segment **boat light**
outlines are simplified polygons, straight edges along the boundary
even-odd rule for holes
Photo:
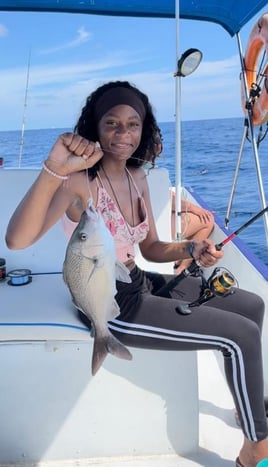
[[[189,75],[195,71],[199,65],[202,59],[202,52],[199,50],[194,48],[190,48],[183,53],[178,61],[177,66],[177,70],[174,76],[180,76],[184,77]]]

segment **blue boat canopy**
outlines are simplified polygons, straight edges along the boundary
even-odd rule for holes
[[[69,0],[0,0],[0,11],[11,11],[60,12],[81,13],[102,15],[121,16],[173,18],[176,13],[176,0]],[[179,0],[179,18],[186,19],[208,21],[220,24],[232,36],[239,32],[244,25],[256,14],[267,5],[267,0]]]

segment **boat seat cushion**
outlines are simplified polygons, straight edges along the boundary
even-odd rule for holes
[[[6,258],[6,267],[8,272],[18,269],[29,269],[32,274],[32,281],[24,285],[9,285],[10,279],[0,283],[0,295],[1,299],[0,316],[0,341],[23,340],[90,340],[90,334],[88,328],[82,324],[72,303],[69,291],[63,280],[62,269],[67,243],[60,221],[51,228],[38,242],[26,249],[17,251],[10,251],[6,246],[4,237],[9,218],[20,201],[39,173],[39,170],[27,169],[1,169],[0,174],[0,187],[1,199],[5,199],[0,212],[0,257]],[[170,227],[169,180],[167,171],[163,169],[155,169],[150,171],[148,177],[153,203],[153,207],[160,233],[161,238],[170,239]],[[159,264],[148,263],[143,260],[137,251],[137,262],[140,267],[144,267],[150,270],[159,270]],[[172,266],[165,264],[161,266],[163,272],[168,272]],[[9,190],[10,185],[17,188],[13,190]],[[9,196],[4,195],[9,192]]]

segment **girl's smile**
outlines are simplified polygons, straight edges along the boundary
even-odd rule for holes
[[[98,126],[100,143],[104,152],[117,154],[129,158],[136,150],[140,144],[142,131],[142,122],[138,113],[131,107],[127,105],[118,105],[111,108],[101,119]]]

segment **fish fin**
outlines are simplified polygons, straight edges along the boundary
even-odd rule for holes
[[[65,258],[63,265],[62,272],[62,276],[65,284],[67,285],[66,269],[66,260]]]
[[[100,368],[108,353],[110,353],[119,358],[127,360],[132,360],[132,355],[128,349],[117,339],[110,333],[102,337],[95,336],[92,359],[92,375],[94,376]]]
[[[115,265],[116,267],[115,272],[116,276],[116,280],[123,281],[121,282],[131,283],[132,281],[130,277],[130,272],[128,268],[126,267],[124,263],[117,261],[116,261]]]

